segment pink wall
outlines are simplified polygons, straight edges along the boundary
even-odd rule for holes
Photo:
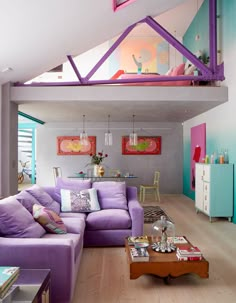
[[[190,182],[192,190],[195,190],[195,163],[197,162],[201,162],[203,157],[205,157],[206,151],[206,123],[204,123],[197,126],[191,128],[191,163],[190,168],[191,166],[191,170],[190,174],[191,178]]]

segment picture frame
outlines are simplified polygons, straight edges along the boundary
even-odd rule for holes
[[[81,145],[79,136],[58,136],[57,139],[57,155],[88,155],[96,153],[96,136],[88,136],[88,145]]]
[[[129,143],[129,137],[127,136],[123,136],[122,139],[122,154],[125,155],[160,155],[161,153],[161,136],[138,136],[138,144],[135,146],[130,146]]]

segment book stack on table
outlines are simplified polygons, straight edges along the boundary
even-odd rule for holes
[[[195,246],[186,246],[182,245],[182,246],[177,248],[176,257],[177,255],[178,260],[185,261],[197,261],[202,260],[202,254],[199,248]]]
[[[142,248],[138,248],[133,247],[129,249],[131,250],[130,251],[131,257],[133,262],[145,262],[149,261],[149,254],[147,248],[143,247]]]
[[[3,298],[5,297],[12,286],[17,279],[19,275],[20,269],[19,267],[1,266],[0,267],[0,302],[4,302]]]
[[[149,241],[147,236],[145,234],[144,236],[140,236],[134,237],[131,236],[127,237],[127,241],[129,246],[131,246],[130,248],[130,252],[131,258],[133,262],[144,262],[149,261],[149,255],[148,251]]]

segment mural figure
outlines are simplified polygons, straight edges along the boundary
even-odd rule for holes
[[[141,74],[142,72],[142,68],[141,55],[138,60],[136,58],[134,54],[133,53],[132,57],[137,67],[137,74]]]

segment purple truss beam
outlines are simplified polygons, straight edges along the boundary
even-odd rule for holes
[[[71,55],[68,55],[67,57],[77,77],[81,84],[84,84],[85,82],[83,78],[81,76],[75,64],[74,60],[73,60]]]
[[[102,80],[92,80],[88,81],[86,85],[92,85],[111,84],[131,84],[135,82],[136,83],[157,82],[161,82],[166,81],[164,82],[182,81],[186,80],[190,81],[193,80],[193,76],[189,75],[184,76],[180,75],[182,76],[174,76],[176,77],[168,76],[158,76],[150,78],[143,78],[145,79],[139,78],[126,79]],[[18,83],[14,85],[17,86],[32,86],[36,87],[49,86],[84,86],[84,84],[80,83],[77,81],[71,81],[69,82],[37,82],[29,84]],[[197,81],[206,80],[206,77],[202,75],[198,76],[194,76],[194,80]],[[208,80],[210,80],[209,78],[208,76]]]
[[[213,73],[216,73],[217,71],[217,30],[216,32],[217,24],[217,17],[216,0],[209,0],[209,39],[210,59],[210,68]]]
[[[104,55],[97,63],[87,75],[85,78],[87,79],[85,80],[89,80],[100,67],[107,59],[112,53],[120,44],[125,38],[133,29],[136,25],[138,23],[135,23],[127,28],[115,42],[110,48]]]
[[[146,23],[152,28],[177,50],[193,63],[203,74],[209,75],[212,73],[211,72],[208,67],[203,64],[200,60],[198,60],[196,56],[192,53],[174,37],[158,23],[152,18],[149,16],[147,17],[146,18]]]
[[[191,52],[174,37],[151,17],[149,16],[134,24],[128,27],[124,32],[97,63],[87,75],[85,78],[82,78],[71,56],[67,56],[76,74],[79,81],[61,82],[51,83],[53,82],[27,84],[15,83],[15,86],[73,86],[105,84],[126,84],[152,82],[175,81],[192,80],[196,81],[207,80],[224,80],[224,64],[217,65],[217,49],[216,26],[216,0],[209,0],[209,32],[210,40],[209,38],[210,58],[210,69],[205,65]],[[181,53],[201,71],[202,75],[196,76],[191,75],[187,76],[178,76],[174,77],[160,76],[149,78],[135,78],[129,79],[89,80],[99,68],[132,30],[137,24],[145,22]]]

